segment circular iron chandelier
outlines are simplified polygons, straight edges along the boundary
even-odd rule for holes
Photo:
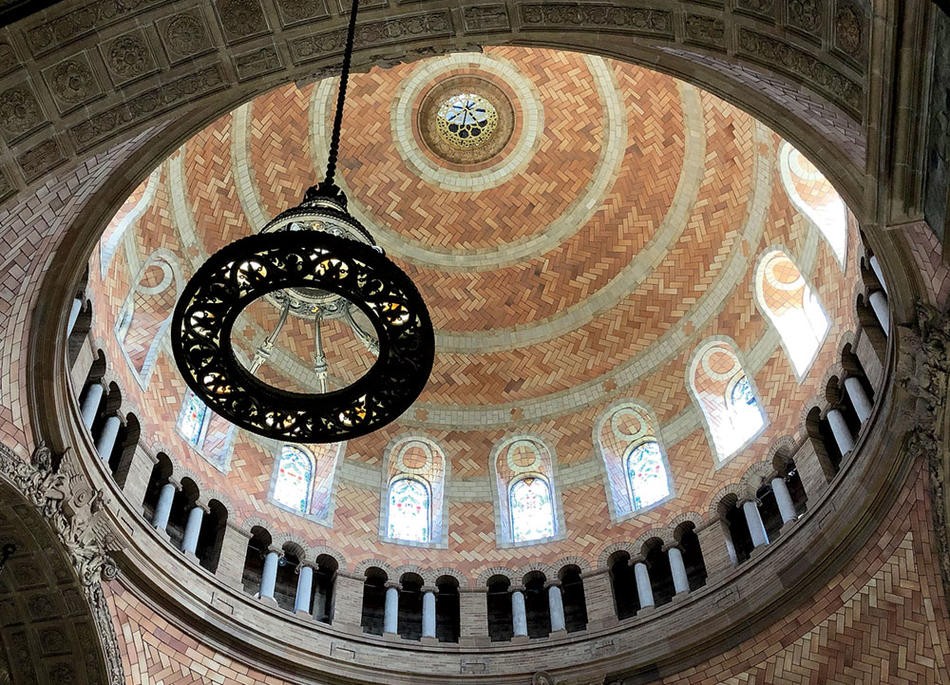
[[[325,180],[308,189],[301,204],[279,214],[256,234],[227,245],[209,258],[189,280],[176,306],[172,324],[172,344],[175,361],[187,384],[212,410],[238,426],[260,435],[288,442],[309,443],[338,442],[370,433],[398,418],[420,394],[430,375],[434,357],[434,333],[426,306],[411,279],[382,252],[367,229],[348,213],[345,194],[334,183],[344,105],[354,39],[358,0],[352,2]],[[316,347],[314,365],[320,393],[293,392],[262,381],[254,375],[268,359],[279,332],[290,314],[314,318]],[[327,364],[320,324],[331,317],[344,320],[377,360],[364,375],[342,389],[329,390]],[[248,367],[238,359],[230,338],[236,319],[252,302],[263,297],[282,310],[275,330],[258,346]]]

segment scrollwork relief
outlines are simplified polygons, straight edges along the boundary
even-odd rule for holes
[[[155,63],[144,37],[137,33],[132,33],[121,36],[110,43],[106,46],[107,62],[110,70],[123,82],[145,74],[155,68]]]
[[[609,5],[542,4],[521,5],[521,16],[526,28],[549,26],[570,26],[578,28],[590,27],[599,30],[613,30],[624,32],[662,35],[672,37],[672,13],[668,11],[643,8],[634,8]]]
[[[786,5],[786,10],[789,24],[810,33],[818,33],[822,27],[822,11],[824,3],[819,0],[789,0]]]
[[[55,65],[48,71],[47,76],[52,93],[57,99],[70,104],[79,104],[98,94],[100,90],[90,67],[85,57],[80,56],[75,58],[68,59]]]
[[[206,27],[200,17],[190,13],[184,13],[174,16],[160,24],[160,33],[170,56],[173,61],[187,58],[211,47]]]
[[[259,34],[269,29],[263,10],[258,0],[219,0],[216,4],[223,28],[230,39],[238,39]]]
[[[43,121],[43,113],[31,89],[25,85],[10,87],[0,94],[0,127],[6,134],[6,138],[15,138],[33,129]]]
[[[864,53],[866,18],[862,10],[853,3],[840,3],[836,9],[834,24],[834,36],[835,46],[851,57],[858,59],[862,58]]]

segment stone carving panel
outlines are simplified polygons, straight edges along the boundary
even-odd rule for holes
[[[263,8],[258,0],[216,0],[214,4],[227,42],[232,43],[265,33],[269,30]]]
[[[485,5],[463,8],[463,22],[464,30],[468,33],[477,33],[495,31],[505,31],[510,29],[510,21],[507,10],[507,6],[503,4]]]
[[[19,84],[0,92],[0,131],[7,142],[15,141],[34,130],[47,120],[31,86],[27,84]]]
[[[246,80],[281,69],[283,65],[276,47],[272,45],[235,56],[234,63],[239,80]]]
[[[311,21],[315,19],[324,19],[329,18],[329,11],[324,0],[278,0],[277,5],[283,27],[307,21]]]
[[[526,29],[537,29],[563,27],[567,26],[580,30],[586,29],[657,36],[673,37],[673,26],[672,12],[663,10],[598,4],[575,5],[571,4],[528,4],[520,6],[522,23]]]
[[[0,169],[0,202],[3,202],[16,192],[17,189],[15,185],[11,180],[8,174],[4,170]]]
[[[742,13],[746,13],[763,16],[774,19],[775,11],[775,0],[735,0],[735,11]]]
[[[706,46],[710,46],[725,50],[725,26],[723,20],[713,17],[702,15],[687,15],[685,22],[685,35],[686,41]]]
[[[224,86],[224,78],[219,65],[214,65],[180,78],[165,85],[142,93],[127,102],[105,111],[70,129],[71,137],[79,149],[87,149],[115,132],[129,127],[155,114],[183,103],[211,93]]]
[[[808,87],[823,93],[856,120],[861,122],[864,106],[864,93],[862,87],[828,65],[818,60],[811,54],[771,36],[758,33],[743,27],[739,29],[739,51],[771,68],[787,73],[803,82]]]
[[[211,50],[213,46],[204,16],[199,10],[192,10],[161,19],[157,23],[158,31],[169,61],[174,64]]]
[[[357,25],[355,43],[357,49],[402,42],[410,40],[420,40],[451,35],[452,31],[451,17],[447,9],[429,13],[414,15]],[[290,42],[291,53],[295,65],[321,59],[330,55],[342,53],[345,44],[346,28],[341,28],[333,31],[297,39]]]
[[[53,137],[24,152],[16,158],[27,181],[32,182],[66,161],[67,157],[60,143]]]
[[[20,61],[13,47],[8,43],[4,42],[0,42],[0,76],[4,75],[14,70],[18,65]]]
[[[98,30],[103,26],[117,22],[128,16],[133,15],[162,3],[166,0],[101,0],[85,3],[80,7],[50,19],[27,30],[27,41],[34,55],[40,55],[52,50],[61,45]]]
[[[108,69],[110,77],[115,85],[121,85],[156,71],[157,63],[147,36],[143,29],[127,33],[105,42],[100,47],[101,52]]]
[[[839,0],[836,4],[834,19],[833,43],[835,50],[850,58],[860,65],[862,71],[866,71],[867,37],[867,30],[868,18],[862,6],[852,0]]]
[[[789,0],[786,4],[786,16],[788,25],[815,36],[819,36],[821,32],[823,23],[823,11],[825,3],[821,0]]]
[[[61,114],[102,95],[102,90],[90,65],[88,57],[85,53],[79,53],[43,70],[43,76]]]

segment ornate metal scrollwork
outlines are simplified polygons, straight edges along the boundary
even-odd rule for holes
[[[434,335],[427,308],[409,277],[375,248],[351,239],[318,231],[290,231],[250,236],[224,247],[201,266],[184,290],[175,311],[172,328],[173,353],[187,383],[212,410],[241,427],[258,434],[290,442],[327,443],[351,439],[378,429],[400,416],[420,394],[428,378],[434,358]],[[294,393],[274,387],[253,377],[236,358],[231,341],[231,330],[240,312],[256,299],[279,289],[314,288],[344,297],[358,307],[372,323],[378,339],[379,357],[367,373],[349,386],[323,394]]]

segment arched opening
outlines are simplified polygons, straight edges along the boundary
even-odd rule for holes
[[[726,526],[734,551],[736,563],[741,563],[749,559],[754,546],[744,512],[738,504],[738,498],[734,495],[729,495],[721,501],[719,507],[720,515]]]
[[[634,616],[640,609],[640,605],[636,587],[635,571],[630,562],[631,558],[629,553],[625,551],[619,551],[610,556],[608,565],[616,612],[618,619],[624,619]]]
[[[264,566],[264,559],[272,544],[272,536],[267,530],[259,526],[254,526],[251,530],[251,536],[247,545],[242,575],[242,585],[245,592],[251,595],[258,596],[260,592]]]
[[[678,526],[673,536],[678,542],[681,549],[690,591],[696,590],[706,584],[707,573],[699,540],[694,523],[687,521]]]
[[[401,589],[399,593],[398,616],[397,626],[399,635],[405,639],[414,640],[420,640],[422,633],[422,590],[423,580],[417,573],[405,573],[400,579]]]
[[[120,488],[124,488],[140,437],[141,430],[139,420],[134,414],[128,413],[124,423],[120,426],[116,439],[115,446],[109,459],[109,467],[115,481]]]
[[[208,502],[208,512],[203,518],[198,540],[197,555],[201,566],[213,573],[217,570],[227,522],[228,514],[227,508],[218,500],[213,499]]]
[[[770,483],[765,483],[757,490],[756,495],[758,502],[758,508],[769,540],[774,540],[779,536],[783,523],[782,517],[777,503],[775,494]]]
[[[532,571],[524,577],[524,589],[528,634],[529,638],[547,637],[551,631],[550,607],[545,575],[539,571]]]
[[[842,456],[833,435],[827,418],[819,407],[813,407],[806,416],[805,427],[808,436],[817,456],[826,480],[830,481],[839,470]]]
[[[199,495],[199,489],[196,483],[191,479],[186,477],[181,480],[181,487],[177,489],[174,496],[166,530],[171,542],[176,548],[181,550],[189,513],[191,509],[197,502]]]
[[[458,580],[451,576],[445,575],[438,578],[436,582],[437,593],[436,598],[436,636],[439,642],[452,643],[458,643],[461,630],[460,625],[460,597]]]
[[[652,538],[644,544],[643,551],[650,578],[655,605],[660,606],[671,601],[675,591],[671,566],[667,554],[663,548],[663,542],[658,538]]]
[[[562,568],[559,574],[565,618],[565,628],[568,633],[586,630],[588,622],[587,608],[581,569],[575,565],[569,565]]]
[[[384,629],[385,603],[386,589],[385,585],[388,580],[387,573],[377,567],[370,567],[365,572],[362,603],[361,620],[360,624],[364,633],[382,636]]]
[[[297,577],[299,565],[303,555],[303,549],[295,543],[289,542],[283,545],[282,549],[283,555],[278,559],[277,572],[274,593],[274,597],[279,607],[289,612],[294,612],[297,587]]]
[[[314,573],[314,594],[311,612],[315,620],[328,624],[332,623],[335,596],[334,591],[336,576],[339,566],[337,560],[326,554],[322,554],[317,557],[317,567]]]
[[[489,637],[492,642],[499,642],[510,641],[513,635],[513,621],[510,591],[511,581],[503,576],[492,576],[487,583],[487,613]]]
[[[168,482],[172,475],[173,471],[173,467],[170,458],[163,452],[159,452],[156,456],[156,460],[151,472],[145,492],[142,505],[144,518],[149,521],[153,520],[162,487]]]

